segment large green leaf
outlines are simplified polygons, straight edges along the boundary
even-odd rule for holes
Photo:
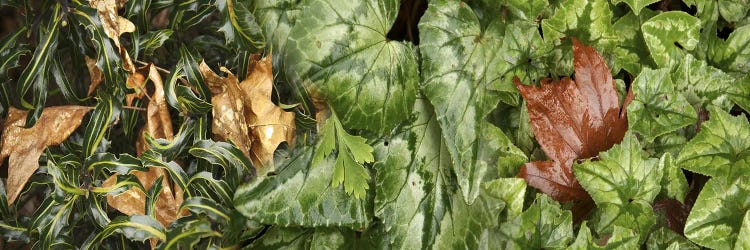
[[[519,216],[510,219],[506,222],[500,225],[500,235],[506,242],[501,249],[564,249],[573,239],[572,215],[570,211],[561,209],[559,204],[546,195],[538,195],[533,204]]]
[[[675,72],[671,76],[677,91],[686,97],[691,104],[696,107],[704,107],[710,104],[718,106],[725,110],[731,109],[731,103],[729,98],[739,98],[742,94],[733,94],[733,91],[727,91],[736,85],[736,79],[730,75],[720,70],[708,65],[705,61],[699,60],[688,53],[676,68]]]
[[[659,250],[666,249],[670,247],[676,243],[679,248],[677,249],[692,250],[696,250],[701,249],[684,237],[674,232],[667,227],[661,227],[650,234],[648,239],[646,243],[646,249],[651,250]]]
[[[652,57],[658,66],[664,68],[673,68],[680,62],[685,54],[684,49],[689,51],[694,49],[698,44],[699,33],[701,28],[699,19],[684,12],[674,11],[661,13],[650,19],[642,25],[643,37],[650,52]]]
[[[263,30],[266,38],[267,47],[273,55],[273,61],[275,68],[283,63],[281,56],[285,51],[287,39],[292,28],[301,14],[301,8],[303,0],[262,0],[258,1],[254,1],[254,14],[258,23]]]
[[[629,123],[629,128],[634,131],[645,137],[646,141],[652,141],[657,137],[694,123],[697,121],[697,113],[684,96],[675,91],[675,87],[669,75],[669,71],[665,69],[654,70],[646,68],[640,73],[631,86],[635,97],[632,102],[627,108],[627,112]]]
[[[632,12],[636,14],[634,15],[639,15],[641,10],[647,6],[651,4],[660,1],[658,0],[612,0],[612,4],[616,4],[624,2],[634,11]]]
[[[619,46],[614,51],[614,60],[618,66],[632,74],[639,74],[642,67],[653,67],[654,64],[650,57],[648,49],[644,41],[641,29],[641,25],[647,20],[656,15],[656,12],[647,9],[637,15],[632,12],[627,13],[625,16],[621,17],[613,24],[612,29],[617,31]]]
[[[715,249],[729,249],[733,247],[738,238],[746,211],[750,208],[750,202],[747,198],[750,194],[750,179],[746,175],[741,178],[732,179],[724,177],[716,177],[712,178],[706,183],[698,197],[687,219],[684,232],[686,237],[692,241],[702,246]],[[736,163],[744,165],[747,169],[747,163]]]
[[[461,192],[466,202],[472,203],[480,193],[480,184],[488,171],[493,172],[498,162],[509,162],[520,159],[525,160],[525,155],[511,143],[501,130],[485,121],[485,117],[495,108],[503,95],[508,102],[518,102],[515,88],[504,87],[501,78],[511,67],[502,54],[503,39],[505,25],[501,19],[493,18],[496,13],[475,13],[471,7],[464,3],[456,1],[441,0],[431,2],[419,25],[420,29],[420,51],[423,58],[422,68],[424,81],[421,87],[422,91],[435,108],[437,119],[442,129],[442,135],[450,155]],[[507,161],[497,160],[508,157]]]
[[[737,238],[738,239],[734,247],[734,249],[743,250],[750,249],[750,213],[746,212],[744,216],[743,215],[742,225],[740,229],[740,231]]]
[[[750,129],[750,125],[744,115],[736,116],[732,116],[719,108],[713,107],[709,107],[710,115],[710,119],[702,124],[700,132],[691,140],[687,144],[680,153],[677,159],[677,164],[681,167],[690,171],[714,177],[724,176],[729,177],[733,177],[750,171]]]
[[[665,194],[667,197],[672,198],[684,203],[685,198],[689,188],[688,183],[685,176],[680,167],[676,165],[672,156],[671,153],[665,153],[660,159],[659,163],[660,167],[664,172],[662,177],[661,184],[662,189],[661,193]]]
[[[568,247],[568,249],[575,250],[613,249],[638,249],[638,235],[631,230],[619,226],[615,226],[612,235],[602,240],[597,240],[595,241],[586,222],[582,223],[577,237],[574,243]],[[600,241],[605,244],[600,245]]]
[[[317,167],[310,164],[315,150],[312,146],[300,149],[285,162],[278,164],[279,168],[277,175],[268,177],[260,177],[251,182],[239,187],[234,196],[234,205],[244,216],[262,223],[286,226],[344,226],[354,228],[361,228],[370,223],[371,212],[369,208],[369,199],[353,199],[347,195],[342,187],[335,188],[331,186],[332,172],[336,161],[332,158],[324,159]]]
[[[657,160],[645,158],[639,142],[633,134],[626,134],[621,144],[613,146],[610,150],[600,153],[598,161],[587,161],[581,164],[574,164],[574,172],[581,185],[592,197],[598,208],[599,219],[595,225],[598,232],[611,232],[614,226],[619,226],[631,229],[641,235],[645,235],[655,223],[655,218],[651,208],[651,204],[660,191],[663,172]]]
[[[473,249],[488,248],[488,242],[494,238],[493,229],[497,227],[499,223],[499,215],[506,204],[501,200],[488,194],[488,190],[484,188],[473,204],[469,205],[462,200],[463,196],[457,193],[447,197],[446,212],[442,217],[442,221],[437,225],[439,228],[438,233],[435,237],[433,249]]]
[[[304,7],[302,17],[297,21],[306,24],[294,26],[290,32],[285,51],[286,75],[293,83],[300,84],[315,98],[324,99],[340,117],[344,127],[354,129],[365,129],[383,134],[392,129],[409,115],[416,96],[416,86],[419,78],[415,50],[413,46],[401,42],[388,40],[386,36],[398,13],[399,1],[395,0],[378,1],[372,0],[359,1],[339,0],[312,0]]]

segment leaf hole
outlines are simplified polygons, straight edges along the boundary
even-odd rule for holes
[[[724,27],[720,29],[717,34],[718,37],[726,41],[731,33],[735,30],[730,27]]]
[[[419,34],[418,27],[419,21],[424,14],[427,8],[427,0],[406,0],[401,2],[399,12],[396,20],[389,31],[386,35],[387,41],[409,41],[416,45],[419,45]]]
[[[674,42],[674,45],[680,49],[684,49],[682,45],[681,46],[678,42]]]

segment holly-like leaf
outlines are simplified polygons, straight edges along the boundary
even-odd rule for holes
[[[413,46],[397,41],[390,41],[386,36],[398,13],[400,1],[394,0],[377,1],[373,0],[356,1],[342,0],[313,0],[307,2],[298,22],[306,25],[295,25],[290,32],[284,57],[287,78],[293,83],[298,84],[315,99],[324,100],[338,114],[343,125],[349,129],[364,129],[384,134],[406,119],[411,112],[416,96],[416,88],[419,78],[416,52]]]
[[[750,170],[750,147],[750,125],[744,115],[732,116],[726,112],[716,107],[709,107],[710,119],[702,124],[700,132],[691,140],[684,147],[677,158],[677,164],[681,167],[690,171],[714,177],[734,177],[746,173]]]
[[[741,178],[728,178],[723,176],[711,178],[704,186],[695,203],[687,219],[684,232],[686,237],[692,241],[704,247],[715,249],[730,249],[738,242],[739,236],[746,212],[750,207],[750,202],[747,198],[750,193],[750,179],[745,175]],[[743,165],[747,168],[747,162],[740,162],[733,165]]]
[[[625,109],[621,107],[612,76],[604,61],[594,49],[584,45],[573,38],[574,59],[576,81],[566,77],[556,82],[551,79],[544,79],[540,88],[524,85],[517,80],[513,80],[526,101],[532,127],[537,140],[551,161],[539,161],[527,163],[522,167],[519,176],[524,178],[529,185],[539,189],[561,202],[588,199],[588,195],[580,186],[573,173],[572,167],[574,159],[583,159],[596,156],[600,151],[607,150],[614,144],[620,142],[627,128],[627,119],[625,115]],[[626,100],[624,106],[630,102]]]
[[[235,43],[241,44],[242,47],[261,48],[265,45],[261,28],[256,21],[251,10],[247,5],[248,2],[231,0],[217,0],[214,4],[218,10],[223,14],[223,23],[219,30],[219,31],[224,33],[226,44],[229,45]]]
[[[677,92],[667,69],[652,70],[645,67],[634,81],[632,87],[635,97],[627,109],[628,120],[632,121],[629,125],[630,129],[637,132],[644,137],[648,142],[652,141],[657,137],[669,133],[686,126],[697,122],[697,113],[684,96]]]
[[[699,19],[684,12],[674,11],[661,13],[650,19],[642,25],[643,37],[654,61],[658,67],[671,69],[681,62],[686,53],[683,49],[690,51],[696,48],[698,41],[701,26]]]
[[[7,186],[8,204],[13,204],[28,180],[39,167],[39,158],[47,147],[60,144],[72,134],[80,125],[85,114],[92,110],[92,107],[78,106],[59,106],[45,108],[36,124],[30,128],[24,128],[25,120],[28,112],[19,110],[11,107],[3,124],[2,141],[2,150],[0,154],[0,162],[9,157]]]
[[[611,232],[614,226],[619,226],[631,229],[640,235],[646,235],[655,222],[655,218],[651,208],[651,204],[660,192],[663,173],[657,159],[645,158],[640,144],[635,136],[628,133],[623,139],[622,143],[614,146],[607,151],[599,154],[600,161],[587,161],[581,164],[576,164],[573,169],[580,183],[592,197],[597,206],[600,217],[595,226],[598,232]]]

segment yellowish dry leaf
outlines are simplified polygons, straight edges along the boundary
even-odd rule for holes
[[[273,83],[272,61],[270,56],[260,59],[260,55],[253,55],[248,66],[248,74],[242,82],[240,86],[244,94],[245,112],[247,121],[251,135],[252,143],[252,149],[251,159],[256,166],[267,166],[273,159],[273,154],[279,144],[285,141],[293,144],[295,133],[295,114],[292,112],[287,112],[272,102],[271,98]]]
[[[10,157],[9,162],[8,177],[6,185],[9,205],[15,201],[28,180],[39,167],[38,160],[46,147],[59,144],[67,138],[80,126],[83,116],[90,111],[92,107],[78,106],[58,106],[45,108],[36,124],[30,128],[23,128],[27,112],[11,107],[3,126],[3,131],[1,144],[0,161],[4,161],[6,157]]]
[[[163,89],[163,81],[156,68],[152,63],[139,69],[130,76],[141,86],[145,85],[146,76],[154,86],[154,92],[149,99],[146,111],[146,124],[141,130],[141,135],[136,143],[137,155],[141,154],[149,148],[145,140],[145,133],[149,133],[152,137],[172,140],[174,136],[173,128]],[[178,185],[171,185],[168,176],[162,180],[162,189],[156,202],[154,211],[156,218],[162,225],[166,226],[179,217],[178,211],[183,201],[183,191]],[[108,204],[126,215],[144,214],[146,195],[142,190],[132,189],[115,196],[108,194]],[[146,190],[150,189],[156,179],[167,174],[164,169],[156,167],[150,167],[148,172],[137,171],[133,173]],[[109,186],[115,184],[117,175],[112,175],[102,185]]]
[[[102,23],[102,26],[107,36],[113,40],[115,45],[119,50],[119,52],[123,60],[123,68],[127,71],[131,73],[135,71],[135,67],[132,62],[127,51],[120,43],[119,38],[123,33],[134,32],[135,30],[135,25],[127,19],[118,15],[119,8],[122,8],[127,0],[89,0],[89,5],[97,10]]]
[[[248,127],[245,116],[245,106],[243,103],[243,94],[239,86],[238,79],[225,68],[220,69],[227,73],[229,77],[222,77],[213,72],[208,65],[203,62],[199,66],[199,70],[203,76],[206,83],[212,94],[211,102],[213,107],[212,114],[213,112],[212,130],[214,135],[214,139],[222,141],[231,140],[246,156],[250,155],[250,149],[251,143],[248,131]]]
[[[88,70],[90,77],[90,83],[88,93],[89,97],[102,82],[104,78],[102,70],[96,65],[97,61],[96,59],[85,56],[85,59]]]
[[[270,56],[261,59],[259,55],[252,55],[245,80],[239,83],[237,78],[225,68],[220,69],[229,76],[222,77],[213,72],[205,63],[201,63],[199,68],[212,94],[213,116],[212,130],[214,134],[214,139],[223,141],[230,140],[250,159],[257,170],[271,165],[274,152],[280,143],[286,141],[291,143],[294,139],[295,131],[294,113],[285,111],[273,103],[271,99],[273,84],[272,62]]]

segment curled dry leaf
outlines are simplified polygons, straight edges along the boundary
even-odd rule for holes
[[[118,15],[118,10],[124,6],[127,0],[89,0],[90,6],[96,9],[102,22],[102,25],[106,35],[113,40],[123,60],[123,66],[125,70],[131,73],[135,71],[135,67],[132,62],[125,48],[121,46],[119,39],[121,34],[135,31],[135,25],[127,19]]]
[[[89,96],[91,96],[97,87],[101,84],[104,79],[103,73],[101,69],[96,65],[97,61],[96,59],[85,56],[85,59],[88,70],[90,77],[90,83],[88,93]]]
[[[614,80],[604,60],[593,48],[582,44],[574,38],[570,38],[573,42],[575,74],[575,81],[567,77],[557,81],[548,78],[541,81],[541,87],[523,85],[516,77],[513,81],[526,101],[531,124],[535,137],[551,161],[538,161],[526,163],[521,169],[519,176],[525,179],[528,184],[544,192],[560,202],[581,201],[590,201],[588,193],[580,186],[573,173],[572,166],[576,159],[583,159],[597,156],[600,151],[606,150],[622,140],[627,128],[626,106],[632,98],[632,92],[628,93],[625,103],[621,108]]]
[[[272,61],[270,56],[261,59],[259,55],[252,55],[245,80],[239,83],[237,78],[225,68],[220,69],[229,75],[223,78],[214,73],[205,63],[201,63],[199,68],[212,94],[213,116],[212,128],[215,139],[224,141],[230,140],[239,147],[242,152],[252,160],[256,169],[269,165],[273,158],[273,153],[281,142],[293,142],[295,133],[294,113],[285,111],[271,101],[271,96],[273,85]]]
[[[9,205],[16,200],[27,181],[39,167],[38,160],[46,147],[59,144],[67,138],[80,126],[83,116],[90,111],[92,107],[78,106],[58,106],[56,107],[46,107],[37,123],[32,128],[23,128],[27,112],[11,107],[3,125],[2,144],[2,150],[0,154],[0,161],[4,161],[6,157],[10,157],[9,162],[8,177],[6,185]]]
[[[145,140],[145,133],[149,133],[153,138],[173,139],[174,133],[170,116],[163,89],[163,81],[154,65],[150,64],[138,69],[133,75],[143,78],[141,85],[145,85],[146,76],[154,86],[154,92],[149,99],[148,105],[146,109],[146,122],[136,143],[137,154],[140,155],[149,148]],[[162,182],[162,189],[156,202],[155,214],[157,219],[162,225],[166,226],[179,217],[179,209],[183,200],[183,191],[178,185],[171,185],[166,175]],[[145,214],[145,206],[146,194],[138,189],[131,189],[118,195],[108,195],[108,204],[126,215]],[[150,167],[148,172],[137,171],[133,173],[146,190],[150,189],[156,179],[167,174],[164,169],[156,167]],[[102,186],[110,186],[116,183],[116,175],[112,175],[104,182]]]

